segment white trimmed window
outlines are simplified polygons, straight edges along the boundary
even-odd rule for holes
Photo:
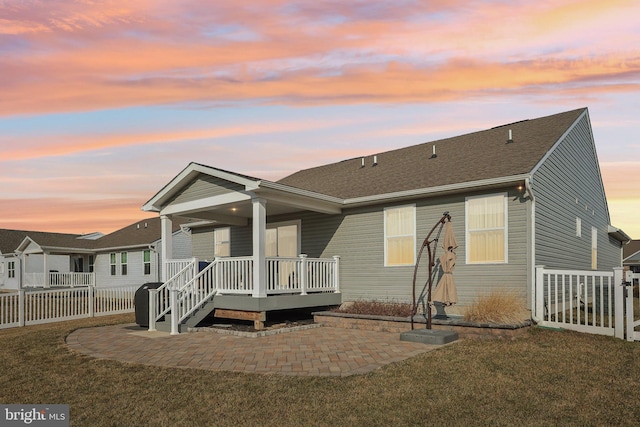
[[[116,253],[110,253],[110,274],[111,276],[115,276],[117,271],[116,262],[117,258],[116,257]]]
[[[470,197],[466,198],[466,263],[507,263],[507,199],[506,194],[496,194],[486,196]]]
[[[124,277],[125,274],[126,276],[128,271],[127,258],[127,252],[122,252],[120,253],[121,265],[121,273]]]
[[[15,278],[15,261],[8,261],[7,266],[8,279],[9,278]]]
[[[582,227],[581,219],[580,217],[576,217],[576,237],[581,237]]]
[[[597,249],[597,242],[598,238],[597,229],[598,228],[592,227],[592,232],[591,253],[591,267],[593,270],[597,270],[597,260],[598,256]]]
[[[95,264],[95,259],[94,255],[89,255],[89,272],[94,272]]]
[[[151,271],[151,251],[149,250],[144,250],[143,255],[143,269],[144,275],[150,275]]]
[[[416,232],[416,218],[415,205],[409,205],[384,209],[384,266],[394,266],[415,265]]]
[[[230,257],[230,227],[224,228],[218,228],[214,230],[214,257]]]

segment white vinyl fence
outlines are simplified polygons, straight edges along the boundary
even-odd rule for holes
[[[602,272],[547,269],[542,266],[536,266],[535,320],[539,325],[574,330],[580,332],[613,336],[624,338],[624,305],[625,291],[622,276],[622,268],[615,268],[611,271]]]
[[[134,295],[139,286],[125,286],[108,288],[82,287],[67,289],[28,290],[0,294],[0,329],[69,320],[132,312],[134,311]]]

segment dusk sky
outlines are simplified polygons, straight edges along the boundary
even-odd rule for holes
[[[636,0],[355,1],[343,0],[174,1],[154,0],[0,0],[0,228],[82,233],[95,231],[110,232],[153,214],[141,212],[141,206],[192,161],[273,181],[297,170],[588,106],[613,225],[640,239],[640,1]]]

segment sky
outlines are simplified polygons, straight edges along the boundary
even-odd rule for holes
[[[140,207],[192,161],[268,180],[277,180],[297,170],[584,107],[588,107],[612,223],[635,239],[640,238],[640,59],[640,0],[431,0],[427,1],[257,0],[123,0],[0,0],[0,228],[78,233],[110,232],[152,215]]]

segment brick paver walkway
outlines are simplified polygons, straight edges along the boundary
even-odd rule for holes
[[[67,345],[75,351],[94,357],[149,365],[260,373],[276,373],[288,375],[323,376],[344,376],[369,372],[382,366],[433,350],[438,346],[399,341],[399,333],[390,333],[323,327],[253,338],[207,332],[185,333],[173,336],[163,332],[148,332],[135,325],[117,325],[111,326],[80,329],[73,332],[67,337]]]

